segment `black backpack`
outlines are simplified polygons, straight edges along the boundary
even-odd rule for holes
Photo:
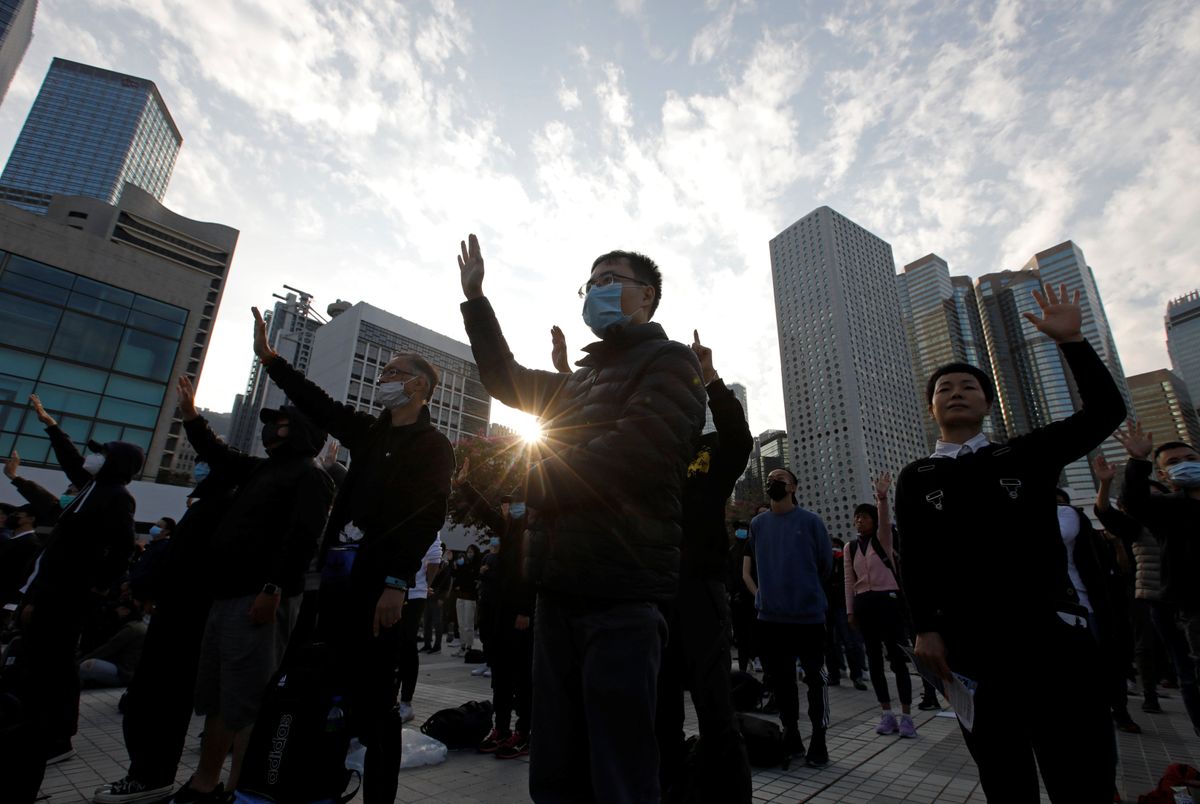
[[[358,774],[345,766],[350,738],[348,706],[338,694],[337,658],[332,647],[322,643],[306,643],[289,650],[267,689],[247,747],[238,790],[284,804],[332,800],[345,804],[357,794],[358,787],[346,794],[351,777]]]
[[[764,686],[759,680],[749,673],[744,671],[731,671],[730,678],[731,698],[734,709],[739,712],[749,712],[758,710],[763,696]]]
[[[784,731],[778,723],[742,713],[735,713],[734,728],[742,736],[749,761],[752,766],[763,768],[782,768],[786,770],[788,766],[788,759],[784,745]]]
[[[471,701],[454,708],[450,708],[437,711],[425,721],[421,728],[422,733],[439,741],[452,750],[474,748],[487,736],[492,726],[493,709],[491,701]]]

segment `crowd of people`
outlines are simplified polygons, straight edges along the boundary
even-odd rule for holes
[[[830,686],[846,672],[856,690],[872,690],[881,710],[877,733],[915,740],[914,687],[923,686],[919,709],[939,709],[938,689],[969,688],[974,705],[959,720],[989,801],[1038,801],[1040,780],[1054,802],[1111,802],[1117,762],[1114,729],[1138,731],[1127,705],[1135,664],[1144,713],[1159,713],[1160,681],[1176,686],[1200,735],[1196,673],[1200,650],[1200,541],[1200,453],[1180,441],[1158,445],[1133,422],[1117,435],[1129,453],[1119,497],[1111,498],[1117,467],[1095,458],[1100,487],[1092,513],[1075,507],[1057,484],[1064,466],[1094,452],[1124,421],[1126,410],[1109,372],[1082,336],[1078,297],[1047,286],[1029,323],[1057,343],[1079,391],[1080,410],[1063,421],[997,445],[982,433],[996,396],[989,376],[967,363],[943,366],[928,379],[926,399],[941,436],[933,454],[879,475],[854,515],[854,532],[837,535],[798,498],[794,471],[777,467],[765,478],[764,503],[750,521],[728,521],[727,503],[754,446],[744,412],[695,332],[690,346],[672,341],[652,319],[664,292],[661,272],[645,255],[617,250],[596,258],[581,294],[584,320],[597,337],[572,370],[561,330],[552,330],[552,371],[517,364],[483,289],[484,259],[473,234],[458,254],[465,327],[484,385],[496,400],[539,416],[546,442],[513,489],[480,491],[426,408],[440,378],[435,367],[416,353],[395,354],[377,377],[378,417],[334,400],[275,352],[256,309],[253,351],[290,404],[261,412],[264,459],[241,454],[217,437],[195,407],[191,381],[179,378],[177,406],[197,456],[196,485],[178,522],[161,518],[140,537],[128,484],[142,466],[141,450],[124,442],[90,443],[85,458],[34,396],[31,401],[70,485],[60,497],[21,477],[15,453],[4,471],[29,503],[6,511],[0,557],[5,657],[0,683],[0,732],[13,802],[35,801],[47,763],[70,756],[82,685],[129,685],[121,704],[128,773],[96,791],[95,802],[226,802],[255,771],[254,732],[271,681],[294,659],[288,645],[321,644],[335,659],[330,729],[343,725],[364,745],[363,798],[368,804],[395,800],[404,724],[412,720],[420,655],[454,647],[493,687],[492,727],[477,749],[501,760],[529,756],[529,792],[535,802],[751,801],[751,770],[732,686],[739,673],[760,672],[769,694],[749,707],[780,718],[784,754],[819,768],[829,763]],[[487,535],[461,552],[446,550],[438,534],[452,505],[485,526]],[[175,781],[192,713],[205,717],[198,768],[178,790]],[[1052,684],[1055,705],[1035,721],[1013,714]],[[699,738],[684,735],[686,692],[696,711]],[[807,690],[807,729],[801,727],[798,680]]]

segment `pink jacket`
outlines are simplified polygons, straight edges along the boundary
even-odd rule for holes
[[[860,542],[859,547],[854,550],[854,560],[850,561],[851,552],[849,543],[844,552],[845,558],[845,587],[846,609],[849,614],[854,614],[854,595],[870,591],[898,591],[899,587],[895,578],[883,563],[874,546],[864,551]],[[888,503],[885,499],[878,501],[879,520],[875,537],[895,567],[895,559],[892,549],[891,517]]]

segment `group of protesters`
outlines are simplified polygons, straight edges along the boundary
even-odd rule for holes
[[[198,459],[197,483],[178,522],[163,519],[135,561],[135,503],[126,486],[141,469],[141,450],[125,443],[91,444],[85,459],[35,398],[31,400],[71,486],[60,500],[7,472],[31,504],[8,512],[0,565],[12,630],[0,701],[14,772],[5,778],[19,803],[35,800],[47,760],[67,752],[77,727],[80,684],[129,683],[122,705],[128,773],[95,792],[97,804],[143,801],[220,802],[237,791],[265,690],[294,642],[319,641],[339,657],[338,712],[364,747],[363,798],[369,804],[396,800],[404,724],[412,719],[422,629],[425,651],[438,651],[456,628],[456,654],[470,658],[478,636],[493,694],[493,727],[477,748],[502,760],[529,756],[529,792],[535,802],[751,801],[751,771],[730,685],[734,643],[741,671],[761,669],[782,727],[784,754],[820,768],[828,763],[829,694],[846,665],[855,688],[872,688],[881,709],[877,733],[916,739],[911,663],[924,690],[920,709],[938,709],[937,690],[970,689],[974,710],[960,723],[989,801],[1037,801],[1040,780],[1053,801],[1111,801],[1115,786],[1116,728],[1134,732],[1126,681],[1136,653],[1145,712],[1157,713],[1159,676],[1173,674],[1193,724],[1200,728],[1196,681],[1200,631],[1195,530],[1200,512],[1200,454],[1181,441],[1158,445],[1133,422],[1119,436],[1129,453],[1120,501],[1109,500],[1116,468],[1096,458],[1101,487],[1094,508],[1107,540],[1057,487],[1064,466],[1096,451],[1126,418],[1123,400],[1102,361],[1082,336],[1078,294],[1046,287],[1028,321],[1058,346],[1079,391],[1081,410],[1064,420],[998,445],[982,434],[996,394],[989,376],[967,363],[943,366],[928,379],[926,399],[940,434],[934,454],[877,477],[843,540],[797,498],[797,475],[784,466],[765,477],[766,501],[751,521],[727,523],[727,502],[754,446],[744,412],[695,332],[690,346],[672,341],[653,319],[663,293],[663,275],[648,256],[621,250],[598,257],[581,292],[584,321],[597,337],[572,370],[560,330],[553,329],[552,371],[517,364],[483,289],[485,270],[478,239],[471,235],[458,254],[465,327],[484,386],[496,400],[539,417],[545,442],[516,487],[494,499],[478,489],[427,411],[439,372],[418,353],[396,353],[376,378],[377,416],[333,399],[274,351],[255,309],[254,352],[289,404],[261,412],[264,458],[250,457],[222,443],[196,409],[191,380],[179,378],[177,406]],[[453,504],[487,527],[486,550],[445,551],[438,535]],[[205,717],[199,765],[178,790],[175,781],[192,713]],[[1055,706],[1034,721],[1014,713],[1056,679]],[[106,638],[84,651],[98,598],[110,603]],[[685,690],[696,712],[700,738],[685,741]],[[807,689],[808,737],[801,733],[797,667]],[[1163,646],[1170,670],[1154,666],[1154,639]],[[325,445],[330,436],[349,456],[348,468]],[[891,668],[901,713],[893,712],[886,666]],[[51,531],[43,546],[30,536],[39,524]]]

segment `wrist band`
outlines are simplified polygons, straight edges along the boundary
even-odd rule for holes
[[[392,589],[403,591],[407,590],[408,586],[407,582],[403,579],[392,576],[387,576],[384,580],[384,585]]]

